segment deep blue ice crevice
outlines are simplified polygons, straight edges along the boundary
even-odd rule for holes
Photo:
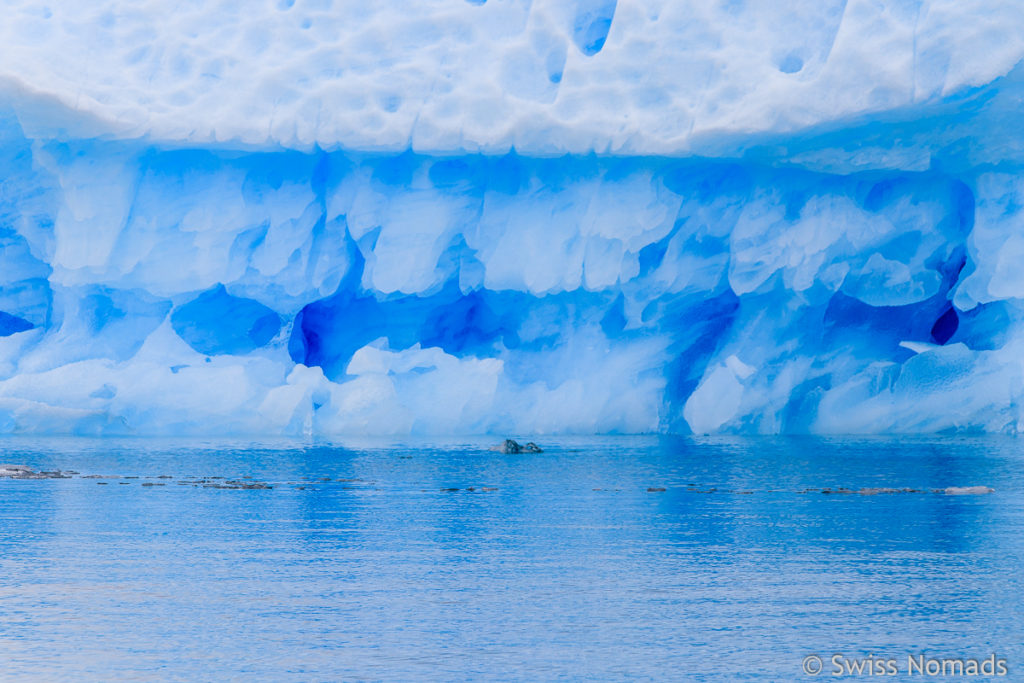
[[[0,337],[4,337],[21,332],[33,329],[34,325],[25,319],[0,311]]]

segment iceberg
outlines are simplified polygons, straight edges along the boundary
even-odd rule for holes
[[[800,2],[777,4],[615,0],[439,0],[421,3],[284,0],[249,5],[153,1],[120,9],[79,2],[13,2],[0,38],[0,429],[12,433],[135,434],[781,433],[1016,432],[1024,426],[1024,125],[1024,17],[1014,2]]]

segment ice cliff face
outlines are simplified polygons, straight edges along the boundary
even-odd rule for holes
[[[916,2],[716,3],[595,0],[383,3],[284,0],[264,3],[6,3],[0,63],[0,430],[26,432],[291,434],[529,432],[761,432],[1016,431],[1024,418],[1024,267],[1024,68],[1024,18],[1014,3]]]

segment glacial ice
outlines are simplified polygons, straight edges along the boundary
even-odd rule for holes
[[[67,2],[50,6],[27,0],[6,3],[0,50],[0,432],[100,434],[319,434],[683,432],[736,433],[1018,432],[1024,425],[1024,114],[1024,17],[1014,2],[687,2],[647,0],[520,0],[342,3],[320,0],[251,3]]]

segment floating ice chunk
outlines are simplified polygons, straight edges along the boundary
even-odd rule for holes
[[[995,491],[991,488],[986,486],[969,486],[967,487],[947,487],[943,492],[947,495],[982,495],[992,493]]]

